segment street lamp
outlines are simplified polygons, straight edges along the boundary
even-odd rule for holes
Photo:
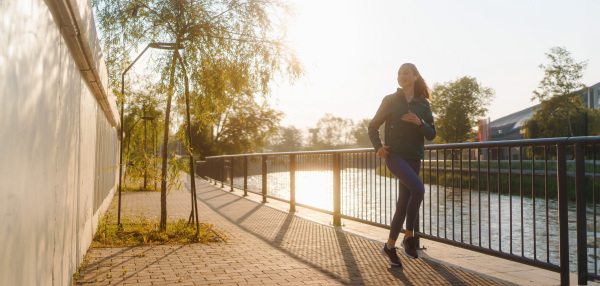
[[[119,171],[119,180],[118,189],[119,193],[118,206],[118,225],[121,226],[120,220],[121,212],[121,184],[122,170],[123,148],[123,126],[124,114],[125,96],[124,81],[125,75],[128,71],[139,59],[145,52],[146,50],[150,48],[166,50],[172,50],[176,51],[183,48],[182,46],[175,43],[152,43],[148,44],[145,48],[136,58],[124,71],[122,74],[122,84],[121,95],[123,99],[122,101],[121,112],[120,117],[121,115],[120,141],[121,141],[120,146]]]

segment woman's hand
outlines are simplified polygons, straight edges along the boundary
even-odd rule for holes
[[[386,158],[387,157],[389,153],[386,149],[387,149],[391,146],[382,146],[384,147],[380,147],[377,151],[377,156],[382,158]]]
[[[420,118],[409,110],[409,113],[405,114],[402,116],[402,120],[405,121],[410,122],[418,126],[421,126],[423,123]]]

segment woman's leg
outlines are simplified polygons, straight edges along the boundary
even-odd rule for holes
[[[393,247],[398,237],[406,217],[406,230],[412,233],[418,215],[418,211],[424,195],[424,185],[418,176],[420,169],[420,160],[407,160],[397,157],[386,158],[386,164],[391,173],[395,175],[399,180],[399,190],[397,206],[392,222],[388,243],[388,247]]]
[[[398,238],[400,232],[404,223],[406,215],[406,212],[411,195],[409,188],[400,181],[398,188],[398,198],[394,215],[392,219],[389,237],[388,242],[388,246],[392,247],[395,246],[395,242]]]

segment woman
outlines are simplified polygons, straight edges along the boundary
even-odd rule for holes
[[[424,194],[424,186],[418,175],[419,175],[421,161],[424,157],[424,139],[433,140],[436,135],[431,109],[428,100],[431,100],[430,90],[414,64],[406,63],[399,68],[397,79],[400,88],[394,93],[384,98],[376,114],[368,126],[368,134],[378,156],[384,158],[387,166],[391,173],[399,179],[399,189],[396,209],[392,222],[388,240],[380,252],[388,257],[392,266],[402,266],[396,251],[396,242],[406,218],[405,236],[401,244],[405,255],[412,258],[418,258],[415,238],[413,232],[419,210]],[[379,135],[379,128],[385,121],[385,147],[381,142]]]

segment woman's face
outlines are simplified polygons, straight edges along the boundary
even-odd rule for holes
[[[411,68],[405,65],[401,66],[398,72],[398,75],[397,80],[399,85],[403,88],[408,88],[412,87],[417,79],[417,77],[413,72]]]

